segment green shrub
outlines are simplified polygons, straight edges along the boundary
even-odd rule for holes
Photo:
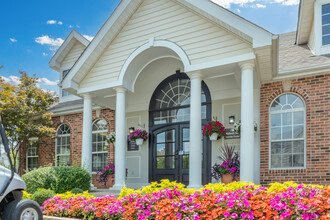
[[[32,199],[32,195],[29,193],[25,191],[23,191],[23,194],[22,199]]]
[[[75,188],[71,190],[71,193],[76,194],[82,194],[84,191],[82,189],[78,188]]]
[[[51,189],[55,188],[54,187],[54,183],[56,182],[55,172],[53,168],[54,167],[45,167],[37,169],[36,169],[29,172],[23,175],[22,178],[26,184],[27,189],[25,190],[29,193],[32,194],[38,190],[38,188]]]
[[[79,188],[84,191],[89,190],[91,181],[91,177],[88,172],[84,169],[80,167],[74,166],[60,166],[58,167],[45,167],[34,170],[27,173],[22,177],[25,182],[27,187],[26,191],[32,194],[37,191],[38,188],[50,189],[57,193],[63,193],[71,190],[75,188]]]
[[[63,166],[59,167],[53,167],[55,174],[56,178],[56,182],[54,190],[57,193],[64,193],[68,191],[70,191],[75,188],[79,188],[83,190],[83,191],[88,190],[89,190],[91,182],[91,177],[89,173],[84,169],[80,167],[74,166]]]
[[[39,205],[42,205],[44,201],[45,201],[50,198],[54,197],[55,193],[53,190],[47,189],[38,189],[34,194],[33,192],[32,199],[32,200],[36,201]]]

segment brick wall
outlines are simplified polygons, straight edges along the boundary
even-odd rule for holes
[[[288,91],[284,91],[284,87],[282,82],[278,82],[263,84],[261,88],[260,114],[261,147],[261,161],[260,174],[261,184],[265,185],[271,182],[275,182],[294,181],[300,183],[305,183],[329,185],[330,181],[330,74],[302,78],[291,80],[291,88],[289,85]],[[272,101],[278,96],[286,92],[290,92],[298,94],[304,99],[306,106],[306,152],[307,156],[306,161],[306,169],[269,170],[269,108]]]
[[[74,164],[80,166],[81,164],[82,139],[83,119],[83,113],[83,112],[65,115],[62,122],[60,117],[53,117],[53,122],[54,128],[58,128],[59,125],[64,124],[69,125],[71,134],[70,137],[70,165]],[[55,138],[41,138],[39,143],[38,154],[38,165],[40,166],[55,165]],[[108,124],[109,132],[115,132],[115,111],[110,109],[102,109],[98,118],[96,115],[96,111],[93,111],[93,121],[97,119],[105,119]],[[21,153],[21,168],[20,173],[23,174],[26,168],[26,150],[23,146]],[[112,144],[108,149],[108,163],[114,163],[114,149]],[[97,183],[95,175],[93,175],[93,184],[101,185]]]

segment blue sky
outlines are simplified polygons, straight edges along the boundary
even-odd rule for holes
[[[35,75],[41,79],[40,84],[41,88],[57,91],[57,87],[58,73],[48,67],[48,63],[55,51],[73,29],[88,37],[93,37],[110,15],[121,0],[58,0],[54,1],[46,0],[9,0],[0,2],[0,65],[5,66],[0,71],[0,76],[4,77],[8,81],[15,83],[19,75],[18,70],[26,71],[29,75]],[[212,0],[237,14],[275,34],[279,34],[296,30],[299,0]]]

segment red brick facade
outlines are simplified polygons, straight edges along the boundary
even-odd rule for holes
[[[78,113],[70,114],[64,116],[62,119],[63,121],[61,123],[61,117],[53,117],[54,128],[58,128],[61,124],[65,124],[69,125],[70,129],[70,164],[73,165],[74,164],[79,166],[81,165],[82,137],[83,120],[83,116],[82,112]],[[40,166],[55,165],[55,138],[42,138],[39,143],[38,154],[38,165]],[[104,119],[108,122],[109,133],[115,131],[115,111],[108,109],[102,109],[100,113],[99,117],[96,117],[96,111],[93,111],[93,121],[97,119]],[[26,150],[24,147],[21,152],[21,173],[23,173],[26,168]],[[108,163],[114,163],[114,149],[112,144],[108,149]],[[98,187],[102,189],[102,184],[98,183],[96,176],[97,175],[93,175],[93,184]]]
[[[260,142],[261,156],[261,161],[260,174],[261,184],[265,185],[271,182],[275,182],[294,181],[300,183],[305,183],[329,185],[330,181],[330,74],[302,78],[291,80],[291,87],[288,91],[284,91],[284,87],[282,82],[278,82],[263,84],[261,88],[260,107],[260,124],[261,138]],[[271,102],[278,96],[287,92],[296,93],[304,99],[306,107],[306,152],[307,156],[306,161],[306,169],[269,170],[269,110]]]

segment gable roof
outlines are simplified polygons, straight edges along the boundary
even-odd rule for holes
[[[64,88],[70,88],[76,90],[80,81],[85,77],[88,72],[97,61],[103,52],[124,26],[143,1],[144,0],[122,0],[115,10],[108,19],[85,50],[84,52],[73,66],[68,74],[64,79],[62,83]],[[233,13],[214,3],[208,0],[173,0],[217,24],[231,32],[252,43],[254,48],[272,45],[273,34]]]
[[[74,30],[71,31],[71,32],[65,40],[60,47],[53,56],[49,63],[49,66],[56,71],[60,71],[60,64],[64,59],[74,45],[77,41],[81,43],[86,47],[87,47],[90,42],[84,37],[81,34]]]

